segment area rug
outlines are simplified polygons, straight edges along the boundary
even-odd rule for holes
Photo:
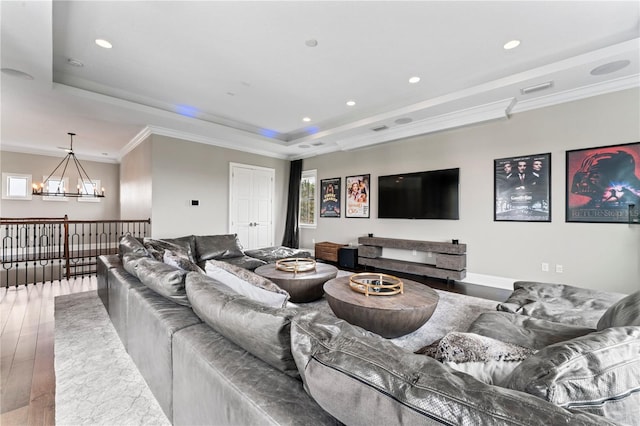
[[[410,334],[389,340],[396,345],[413,352],[443,337],[448,333],[452,331],[465,332],[481,313],[496,310],[497,301],[478,298],[450,292],[433,289],[439,294],[439,302],[431,318],[420,328]],[[314,308],[332,315],[332,311],[325,298],[304,305]]]
[[[55,297],[55,362],[56,384],[56,425],[166,425],[170,424],[136,367],[126,352],[96,291],[87,292]],[[451,331],[466,331],[470,324],[483,312],[494,310],[498,302],[443,291],[435,290],[440,296],[438,306],[427,323],[414,332],[389,341],[410,351],[414,351],[441,338]],[[323,298],[305,305],[333,315],[327,301]]]
[[[171,425],[132,361],[125,350],[96,291],[92,291],[55,297],[55,327],[56,421],[56,425]]]

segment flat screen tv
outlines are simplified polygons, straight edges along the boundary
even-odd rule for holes
[[[431,219],[459,219],[459,168],[420,172],[383,176],[378,176],[378,218]]]

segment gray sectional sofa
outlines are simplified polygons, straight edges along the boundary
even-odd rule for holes
[[[302,425],[491,424],[639,424],[633,408],[640,395],[640,291],[637,295],[594,294],[591,305],[598,309],[599,321],[560,325],[555,339],[551,320],[530,316],[537,310],[542,315],[562,309],[540,283],[516,291],[497,311],[482,315],[471,327],[485,339],[510,337],[527,355],[500,384],[488,384],[434,356],[408,352],[385,339],[331,316],[302,305],[267,306],[256,296],[243,295],[201,272],[207,261],[221,262],[230,251],[221,249],[234,238],[190,237],[166,242],[168,246],[143,244],[132,238],[123,238],[118,256],[100,256],[98,268],[98,292],[123,343],[169,419],[175,425],[272,424]],[[443,354],[444,339],[429,346],[433,353]],[[509,331],[496,336],[497,326]],[[571,306],[589,302],[577,298]]]

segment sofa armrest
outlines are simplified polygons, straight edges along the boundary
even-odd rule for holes
[[[497,310],[526,315],[533,317],[561,323],[595,328],[598,321],[607,308],[625,296],[624,294],[588,289],[562,284],[525,281],[515,281],[514,286],[514,291],[504,303],[498,305]]]
[[[534,318],[524,315],[516,315],[505,312],[488,312],[482,314],[472,323],[467,332],[489,337],[500,341],[534,349],[542,349],[548,345],[582,336],[594,331],[596,329],[585,327],[565,324]]]

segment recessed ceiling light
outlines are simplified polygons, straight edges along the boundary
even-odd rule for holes
[[[310,39],[305,41],[305,45],[309,47],[316,47],[318,45],[318,41],[315,39]]]
[[[521,42],[518,40],[514,39],[504,44],[503,48],[506,50],[514,49],[515,48],[519,46]]]
[[[356,104],[357,103],[353,100],[350,100],[346,102],[346,105],[349,106],[355,106]]]
[[[414,84],[419,82],[420,81],[420,77],[416,76],[414,76],[409,79],[409,83]]]
[[[76,59],[70,58],[69,59],[68,57],[67,62],[70,66],[79,67],[83,67],[84,65],[82,62]]]
[[[104,39],[96,39],[95,42],[97,45],[101,47],[106,49],[110,49],[112,48],[112,44],[108,41]]]
[[[311,118],[309,117],[304,117],[302,120],[305,122],[310,122],[311,120]]]
[[[25,72],[10,68],[3,68],[2,67],[1,72],[6,75],[27,80],[32,80],[35,78],[29,74],[25,73]]]
[[[619,70],[624,68],[630,64],[630,60],[620,60],[611,62],[597,67],[591,70],[590,75],[603,75],[615,72]]]

